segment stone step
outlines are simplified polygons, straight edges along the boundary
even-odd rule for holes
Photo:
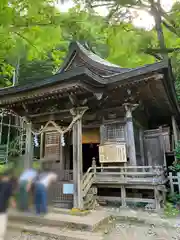
[[[23,236],[23,233],[29,240],[28,235],[33,237],[34,240],[35,240],[37,236],[37,239],[39,239],[39,237],[47,237],[44,239],[52,239],[71,240],[103,240],[103,234],[99,233],[94,233],[86,231],[72,230],[71,230],[67,228],[50,227],[46,226],[28,225],[20,223],[12,223],[10,220],[8,223],[8,231],[9,235],[15,231],[17,236],[19,240],[24,239],[25,239]],[[18,234],[17,235],[17,230],[20,233]]]
[[[97,211],[92,212],[86,216],[80,216],[65,214],[50,212],[44,216],[38,216],[34,214],[30,213],[21,213],[17,211],[13,210],[15,211],[9,211],[8,217],[9,221],[13,223],[20,222],[23,224],[30,225],[38,225],[57,227],[81,230],[86,231],[94,231],[100,227],[100,225],[107,223],[110,217],[110,214],[106,212],[102,211]]]

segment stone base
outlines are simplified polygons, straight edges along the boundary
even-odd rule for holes
[[[41,226],[54,227],[58,227],[72,229],[87,231],[91,232],[96,230],[99,226],[108,220],[110,216],[110,214],[104,211],[93,211],[88,214],[89,215],[83,216],[78,216],[67,214],[57,213],[51,212],[47,214],[44,216],[38,216],[34,214],[30,213],[21,213],[17,211],[13,210],[9,212],[9,223],[13,224],[17,224],[18,223],[22,225],[20,226],[27,225],[30,223],[34,225]]]
[[[103,234],[99,233],[94,233],[86,231],[74,230],[70,230],[66,228],[62,229],[56,227],[40,226],[29,224],[31,225],[22,225],[22,223],[9,223],[8,226],[8,232],[12,232],[15,231],[18,238],[16,239],[22,239],[18,237],[22,237],[23,233],[25,233],[25,236],[28,240],[28,236],[29,234],[32,238],[34,233],[35,236],[38,236],[38,239],[52,239],[71,240],[103,240]],[[19,232],[19,234],[16,233]],[[46,238],[41,238],[44,237]]]

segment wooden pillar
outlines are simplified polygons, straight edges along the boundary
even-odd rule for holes
[[[145,162],[144,151],[144,140],[143,131],[144,130],[140,129],[139,134],[140,147],[141,161],[142,166],[145,166]]]
[[[64,150],[65,146],[62,146],[62,144],[60,144],[60,150],[59,148],[60,152],[60,157],[59,155],[60,159],[60,169],[63,170],[65,169],[65,159],[64,155],[65,151]]]
[[[136,156],[135,143],[134,136],[133,121],[132,116],[132,112],[135,108],[136,107],[138,106],[136,105],[128,104],[124,104],[126,112],[126,124],[128,145],[130,165],[135,166],[137,165]]]
[[[25,156],[25,160],[24,165],[25,169],[28,168],[32,167],[33,150],[33,146],[32,131],[31,133],[32,129],[32,123],[27,123],[26,126],[26,145]]]
[[[154,192],[155,202],[155,206],[157,213],[161,208],[160,203],[160,199],[161,197],[157,188],[158,187],[154,187]]]
[[[73,169],[73,173],[74,191],[74,208],[81,209],[83,209],[83,205],[82,186],[82,178],[83,174],[82,161],[82,118],[79,118],[73,126]],[[71,111],[74,116],[82,113],[83,111],[84,113],[84,108],[76,108]]]
[[[44,133],[41,133],[40,136],[40,159],[42,159],[44,155]],[[43,128],[43,125],[40,127]]]
[[[178,142],[178,133],[176,123],[175,117],[173,115],[172,118],[172,125],[174,138],[175,146],[175,148]]]
[[[124,185],[122,186],[121,187],[121,202],[122,206],[121,204],[122,208],[125,208],[127,206],[126,203],[126,190]]]
[[[69,136],[71,135],[68,135],[66,139],[66,145],[64,150],[65,158],[65,169],[69,170],[70,168],[70,144],[71,144]]]

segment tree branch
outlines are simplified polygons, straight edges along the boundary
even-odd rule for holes
[[[165,20],[162,20],[162,24],[171,32],[175,34],[179,37],[180,37],[180,35],[173,26],[169,25],[166,21],[165,23]]]
[[[154,57],[159,60],[163,60],[163,59],[160,55],[153,53],[149,53],[143,52]]]
[[[102,3],[99,4],[91,5],[92,8],[102,7],[107,6],[113,7],[115,5],[111,3],[107,3],[101,4]]]
[[[180,50],[180,48],[171,48],[161,49],[157,49],[147,48],[144,52],[148,54],[153,53],[153,54],[156,53],[166,53],[179,52]]]
[[[22,33],[16,32],[12,32],[15,34],[26,41],[27,43],[33,47],[39,52],[40,52],[37,47],[30,42],[29,39],[28,39],[21,34]]]

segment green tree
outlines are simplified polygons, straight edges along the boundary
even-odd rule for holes
[[[13,70],[20,59],[26,56],[28,60],[36,59],[40,59],[46,57],[47,51],[53,50],[53,47],[59,43],[59,39],[61,35],[61,30],[59,24],[56,24],[56,22],[60,21],[60,17],[59,13],[52,4],[56,1],[46,0],[39,0],[35,1],[31,0],[4,0],[0,2],[0,55],[1,77],[1,84],[7,85],[11,84],[6,80],[4,84],[2,79],[6,79],[12,76]]]
[[[148,63],[150,63],[156,59],[161,60],[163,56],[164,58],[171,57],[173,68],[176,78],[176,87],[179,99],[180,97],[180,57],[179,53],[180,49],[180,30],[179,26],[180,22],[180,1],[175,2],[170,12],[166,13],[160,3],[160,0],[115,0],[111,1],[107,0],[102,1],[100,0],[77,0],[78,4],[85,4],[85,9],[89,11],[89,13],[94,14],[96,7],[105,5],[109,10],[109,15],[105,18],[109,25],[108,35],[110,35],[107,39],[107,44],[110,50],[108,58],[111,61],[122,66],[131,67]],[[155,23],[155,28],[150,31],[140,30],[133,28],[132,25],[133,16],[132,11],[137,11],[144,10],[154,17]],[[130,28],[124,25],[128,20]]]
[[[57,29],[53,29],[59,24],[59,29],[60,34],[57,42],[52,43],[52,39],[50,47],[46,47],[42,48],[43,58],[41,56],[38,52],[36,58],[29,57],[29,51],[35,51],[28,43],[26,47],[20,47],[21,53],[21,57],[19,58],[18,73],[17,75],[20,83],[32,80],[42,79],[51,75],[56,72],[59,68],[65,57],[67,53],[69,43],[72,41],[78,41],[83,44],[88,44],[93,51],[104,57],[108,57],[108,51],[106,43],[106,31],[105,31],[108,26],[102,17],[94,15],[91,15],[83,10],[82,12],[77,6],[66,13],[59,13],[59,22],[57,21],[55,25],[51,24],[43,26],[38,26],[38,29],[45,28],[47,30],[46,35],[52,32],[49,36],[54,38],[53,32]],[[42,46],[38,46],[38,42],[33,41],[39,52]],[[38,31],[36,33],[38,38],[44,39],[44,36],[41,36]],[[7,61],[15,62],[17,60],[12,58]],[[32,31],[28,32],[32,34]],[[47,51],[43,51],[44,49]]]

